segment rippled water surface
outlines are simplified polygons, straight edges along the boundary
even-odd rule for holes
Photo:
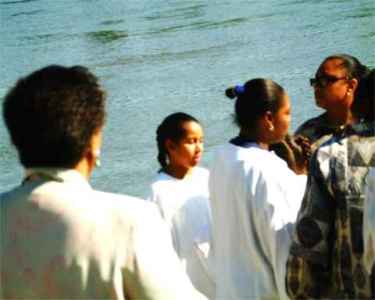
[[[324,57],[337,52],[345,52],[356,56],[369,65],[375,66],[375,0],[295,0],[239,1],[213,0],[209,1],[114,0],[0,0],[0,94],[1,98],[17,78],[45,65],[55,63],[67,65],[83,64],[87,66],[97,74],[108,91],[108,116],[102,153],[102,167],[95,171],[92,181],[96,188],[139,196],[146,196],[149,182],[157,170],[155,136],[156,127],[166,115],[175,111],[184,111],[192,114],[202,121],[206,136],[206,150],[203,161],[204,166],[209,164],[213,147],[227,140],[236,133],[231,116],[234,105],[223,96],[224,89],[229,85],[240,83],[254,77],[271,77],[285,87],[291,96],[293,108],[292,130],[304,120],[319,113],[315,107],[308,81]],[[22,171],[3,125],[0,129],[0,192],[20,183]]]

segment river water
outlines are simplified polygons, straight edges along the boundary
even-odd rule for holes
[[[205,129],[206,141],[202,165],[209,165],[214,146],[224,142],[237,133],[232,121],[233,104],[222,95],[226,87],[256,77],[270,77],[286,88],[292,100],[293,112],[292,131],[303,121],[319,113],[314,104],[312,91],[307,82],[325,56],[335,53],[348,53],[358,57],[365,64],[375,66],[375,1],[371,0],[205,0],[49,0],[0,0],[0,98],[18,78],[48,64],[86,65],[97,75],[108,92],[108,118],[104,133],[104,143],[102,151],[102,166],[94,172],[92,182],[95,188],[143,197],[147,194],[149,182],[158,169],[155,136],[156,127],[167,114],[177,111],[185,111],[200,119]],[[0,193],[20,183],[23,172],[18,163],[16,154],[2,125],[0,129]]]

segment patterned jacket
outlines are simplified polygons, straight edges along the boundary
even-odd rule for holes
[[[287,272],[286,283],[289,296],[294,299],[318,298],[355,299],[366,299],[371,298],[371,287],[374,283],[375,278],[371,277],[364,264],[364,252],[362,228],[363,224],[364,184],[370,166],[375,166],[375,123],[361,123],[356,125],[347,127],[341,136],[335,136],[316,151],[311,161],[307,188],[299,214],[287,264]]]
[[[325,142],[329,140],[333,135],[338,133],[343,130],[343,126],[332,126],[328,121],[326,112],[316,117],[308,120],[298,127],[294,134],[295,136],[300,135],[307,137],[310,141],[312,145],[312,149],[314,150],[316,149]]]

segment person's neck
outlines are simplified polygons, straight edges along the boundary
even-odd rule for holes
[[[344,111],[337,109],[335,110],[328,110],[326,111],[326,115],[328,123],[332,126],[340,126],[352,123],[352,117],[349,111]]]
[[[85,178],[86,178],[88,181],[90,177],[93,170],[93,166],[89,161],[88,159],[84,158],[82,160],[78,162],[78,164],[73,168],[77,171]]]
[[[269,144],[261,138],[260,139],[259,135],[252,131],[244,129],[241,129],[239,135],[240,137],[245,139],[252,140],[262,149],[267,150],[269,150]]]
[[[191,174],[193,168],[188,168],[178,165],[176,165],[172,163],[173,164],[169,164],[165,169],[164,167],[164,172],[173,177],[179,179],[183,179],[187,176]]]

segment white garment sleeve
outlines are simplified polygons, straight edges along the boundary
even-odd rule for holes
[[[138,224],[133,233],[134,245],[132,253],[129,258],[131,261],[131,268],[125,271],[124,275],[127,295],[129,299],[153,299],[157,300],[194,299],[202,300],[207,299],[201,294],[195,290],[183,269],[179,260],[173,248],[169,232],[166,224],[160,217],[154,206],[144,215],[144,222]]]
[[[252,215],[258,236],[258,239],[273,272],[275,283],[280,299],[288,299],[285,288],[286,263],[289,252],[289,248],[291,241],[291,236],[293,228],[305,188],[306,180],[304,177],[300,177],[282,165],[280,169],[264,170],[255,170],[249,174],[253,178],[249,178],[250,188],[250,197],[253,197],[255,206]]]
[[[167,223],[172,240],[173,245],[175,250],[178,254],[180,250],[180,245],[177,232],[176,231],[176,227],[171,220],[168,219],[166,215],[163,198],[158,191],[154,186],[151,186],[150,192],[148,198],[147,196],[147,201],[151,202],[152,206],[154,206],[157,210],[161,216],[163,220]]]

